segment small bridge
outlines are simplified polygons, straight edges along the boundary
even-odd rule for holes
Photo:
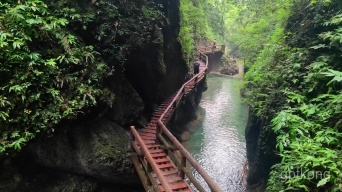
[[[131,126],[131,145],[135,152],[133,156],[133,163],[138,174],[146,191],[165,192],[179,191],[188,192],[193,191],[192,186],[194,186],[198,191],[205,192],[204,188],[198,180],[194,176],[191,171],[191,166],[200,175],[201,175],[211,191],[218,192],[222,192],[223,191],[217,184],[196,161],[190,154],[174,136],[165,125],[170,119],[173,113],[177,108],[184,97],[191,92],[195,90],[198,84],[205,79],[208,68],[208,58],[206,54],[218,51],[224,51],[224,44],[215,49],[211,48],[211,50],[199,49],[200,67],[200,72],[191,79],[182,85],[182,87],[168,99],[161,104],[158,109],[154,112],[150,122],[143,128],[136,130],[134,126]]]

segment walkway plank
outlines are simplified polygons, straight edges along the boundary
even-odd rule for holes
[[[149,177],[150,185],[147,190],[154,189],[150,191],[158,190],[165,191],[165,190],[159,179],[160,178],[164,184],[165,187],[175,191],[192,192],[192,189],[185,179],[180,176],[181,174],[176,165],[173,163],[168,155],[167,150],[160,145],[160,141],[156,134],[157,132],[157,124],[159,120],[164,123],[169,120],[175,110],[174,109],[178,104],[186,95],[195,90],[197,85],[205,76],[204,70],[208,69],[204,62],[200,61],[200,70],[199,74],[186,84],[183,85],[184,89],[178,91],[174,93],[167,99],[161,104],[158,107],[153,113],[149,123],[143,128],[138,130],[138,134],[146,148],[144,148],[144,153],[148,153],[149,163],[144,156],[139,156],[140,162],[142,166],[137,167],[144,167],[146,172],[149,166],[147,165],[153,161],[154,161],[153,166],[160,171],[158,176],[158,179],[155,170],[153,170]],[[135,139],[134,144],[142,151],[141,147]],[[170,108],[167,110],[165,109]],[[134,149],[138,150],[137,148]]]
[[[155,159],[156,164],[157,163],[161,163],[170,162],[170,159],[168,158],[159,158]]]
[[[155,154],[151,154],[151,155],[153,158],[160,157],[166,157],[167,156],[166,153],[159,153]]]

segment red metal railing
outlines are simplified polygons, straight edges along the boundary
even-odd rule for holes
[[[208,57],[204,54],[201,52],[199,52],[200,56],[200,58],[205,64],[205,68],[191,79],[185,83],[183,85],[179,90],[177,94],[174,98],[173,100],[160,117],[158,121],[158,128],[170,139],[173,144],[173,146],[177,148],[184,157],[203,178],[206,182],[211,190],[216,192],[223,191],[217,184],[207,173],[196,161],[190,154],[166,127],[162,121],[163,118],[166,112],[167,111],[171,108],[180,96],[185,92],[185,88],[188,84],[200,82],[205,76],[208,66]]]
[[[144,143],[139,134],[133,126],[132,125],[131,130],[132,132],[139,145],[141,150],[147,161],[149,166],[154,170],[157,177],[161,183],[164,188],[164,190],[168,192],[172,192],[172,190],[169,186],[168,183],[163,176],[161,172],[157,166],[156,162],[153,159],[150,153],[149,153],[147,148]]]
[[[169,118],[164,118],[168,112],[169,114],[171,110],[175,110],[179,104],[184,94],[185,94],[191,89],[195,87],[197,83],[201,81],[205,77],[208,67],[208,57],[203,53],[199,51],[199,57],[201,61],[205,64],[204,69],[202,66],[200,72],[193,77],[185,83],[181,87],[173,98],[157,121],[157,129],[156,133],[159,140],[166,146],[165,149],[170,151],[169,156],[172,156],[173,161],[177,166],[180,172],[180,175],[184,180],[186,175],[193,185],[200,191],[206,192],[204,188],[187,168],[187,162],[200,174],[207,184],[211,191],[220,192],[224,192],[218,185],[207,173],[196,161],[190,154],[166,127],[165,123],[167,122]],[[152,157],[149,153],[143,141],[134,127],[131,127],[132,132],[134,137],[139,144],[141,150],[140,151],[145,157],[148,163],[153,169],[165,191],[171,190],[167,182],[158,168]],[[179,151],[181,155],[180,158],[172,152],[176,151],[175,150]],[[168,140],[172,143],[170,146],[169,142],[162,136],[166,135]],[[220,50],[224,49],[224,45],[221,45]]]

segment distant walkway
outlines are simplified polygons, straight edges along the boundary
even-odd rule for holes
[[[166,124],[170,119],[173,113],[183,99],[190,93],[196,90],[199,83],[205,79],[208,68],[208,57],[203,53],[199,51],[200,65],[200,72],[191,79],[182,85],[180,89],[161,104],[158,109],[154,112],[150,122],[143,128],[138,130],[132,126],[131,129],[131,145],[135,152],[133,159],[134,165],[146,191],[165,191],[169,192],[174,191],[185,191],[183,192],[193,191],[189,184],[190,183],[199,191],[205,192],[203,187],[192,174],[190,167],[197,171],[203,178],[211,190],[217,192],[221,192],[222,191],[216,183],[196,161],[183,146],[179,142],[166,127]],[[222,47],[216,51],[222,51]]]

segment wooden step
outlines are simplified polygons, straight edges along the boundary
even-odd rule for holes
[[[155,131],[157,128],[156,127],[148,126],[143,129],[141,130],[148,130]]]
[[[151,133],[139,132],[139,135],[142,136],[155,137],[156,137],[156,135]]]
[[[161,158],[155,159],[155,161],[157,164],[160,163],[170,162],[170,159],[166,157],[167,158]]]
[[[148,149],[153,148],[158,148],[162,147],[158,144],[147,144],[146,146]]]
[[[159,116],[163,114],[163,112],[159,111],[157,112],[155,112],[151,115],[155,116]]]
[[[173,97],[171,98],[170,98],[166,100],[165,100],[159,105],[163,105],[164,103],[164,105],[169,103],[172,102]]]
[[[155,120],[156,119],[157,120],[160,118],[158,117],[153,117],[150,119]]]
[[[159,169],[170,168],[175,166],[171,163],[167,163],[163,164],[158,164],[157,166]]]
[[[157,121],[161,118],[159,117],[154,117],[150,119],[152,120],[151,121],[157,120]],[[161,120],[162,120],[162,121],[166,119],[167,117],[164,116]]]
[[[181,183],[174,183],[169,185],[173,191],[174,190],[187,189],[188,187],[187,183],[183,182],[179,182]],[[160,185],[159,187],[160,191],[163,191],[161,192],[165,191],[163,187]]]
[[[158,153],[152,154],[150,155],[154,158],[161,157],[166,157],[167,155],[163,152],[164,153]]]
[[[183,179],[177,174],[171,174],[173,175],[164,176],[165,180],[170,184],[173,183],[177,183],[182,181]],[[157,184],[161,184],[157,177],[156,176],[154,177],[157,182]]]
[[[153,119],[158,119],[162,116],[160,115],[158,116],[154,116],[150,119],[152,120]],[[164,118],[166,114],[167,115],[166,113],[164,116]]]
[[[145,129],[141,129],[141,131],[154,131],[155,133],[156,129],[157,128],[148,127],[143,128]]]
[[[178,173],[178,170],[175,168],[169,168],[165,169],[161,169],[162,175],[165,176],[176,174]]]
[[[171,103],[166,103],[168,104],[163,104],[160,106],[165,107],[165,109],[171,105]]]
[[[146,148],[149,150],[147,151],[154,150],[160,150],[162,149],[158,146],[159,147],[152,147]]]
[[[141,133],[153,134],[156,134],[156,132],[157,131],[148,129],[144,129],[139,131]]]
[[[150,143],[145,143],[145,145],[147,148],[152,147],[158,147],[162,146],[158,143],[154,142]],[[140,146],[138,142],[136,141],[133,142],[139,147]],[[143,141],[145,141],[144,139]]]
[[[160,113],[161,112],[162,113],[164,111],[157,108],[158,109],[154,110],[154,113]]]
[[[153,116],[158,118],[162,116],[161,115],[164,113],[160,113],[153,115]],[[168,112],[166,112],[164,117],[170,115],[170,111],[171,113],[170,109]]]
[[[140,135],[140,137],[144,140],[156,140],[156,136],[150,137],[151,136]]]
[[[161,149],[160,149],[148,149],[148,150],[150,154],[161,153],[165,151]]]
[[[176,174],[172,174],[174,175],[171,175],[164,178],[166,179],[168,183],[173,183],[178,182],[183,180],[181,177]]]
[[[155,144],[156,143],[155,140],[144,140],[142,141],[146,144],[144,145],[149,144]]]
[[[161,106],[169,106],[171,102],[172,101],[168,102],[165,102],[160,105]]]
[[[156,126],[152,127],[153,126],[147,126],[143,129],[152,130],[154,131],[158,128]]]
[[[165,110],[170,104],[165,104],[167,105],[161,105],[158,107],[161,107]]]

